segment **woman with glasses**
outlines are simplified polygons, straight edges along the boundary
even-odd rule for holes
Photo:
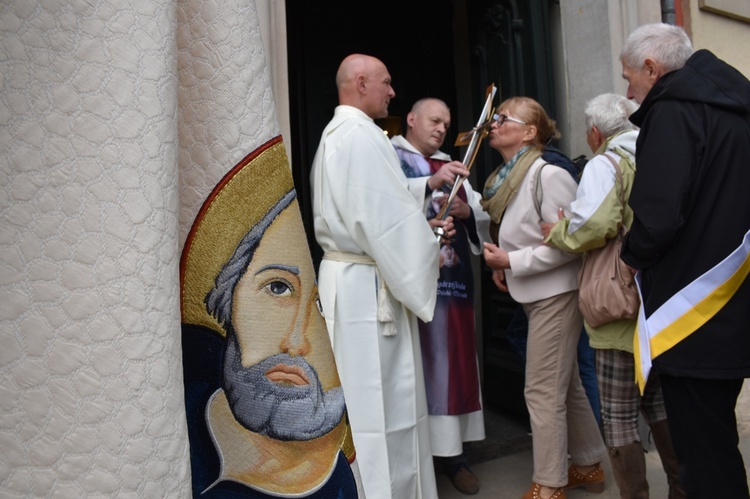
[[[602,492],[604,487],[604,475],[600,463],[607,454],[595,417],[580,380],[577,364],[577,346],[582,327],[582,319],[578,307],[577,276],[580,264],[579,256],[544,245],[540,222],[557,222],[559,207],[567,208],[576,195],[577,184],[567,171],[544,161],[541,156],[546,146],[559,135],[556,125],[539,103],[530,98],[516,97],[504,101],[499,107],[488,138],[489,145],[500,153],[504,161],[488,178],[484,187],[482,205],[492,219],[491,235],[495,244],[485,243],[484,258],[493,271],[493,280],[500,290],[510,292],[513,299],[521,304],[528,318],[529,325],[525,373],[525,398],[531,423],[534,467],[533,484],[523,498],[566,498],[565,489],[583,486],[590,492]],[[568,467],[568,455],[573,463]]]

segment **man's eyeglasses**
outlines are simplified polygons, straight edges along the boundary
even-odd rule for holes
[[[519,119],[508,116],[504,114],[493,114],[493,121],[497,122],[498,126],[502,126],[506,120],[508,121],[524,125],[527,125],[527,123]]]

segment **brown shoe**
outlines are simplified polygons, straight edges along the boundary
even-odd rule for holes
[[[460,492],[467,495],[473,495],[478,493],[479,489],[479,482],[477,478],[469,468],[464,465],[462,465],[456,473],[450,476],[452,482],[455,488]]]
[[[566,499],[566,495],[563,488],[557,488],[552,494],[549,498],[543,498],[540,494],[542,485],[533,482],[531,487],[524,495],[521,499]]]
[[[600,493],[604,491],[605,481],[603,468],[597,462],[595,469],[585,474],[580,473],[574,465],[570,465],[568,472],[568,483],[564,489],[570,489],[580,487],[585,487],[585,490],[590,493]]]

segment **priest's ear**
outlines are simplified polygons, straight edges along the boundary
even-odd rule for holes
[[[413,128],[416,120],[416,114],[412,111],[410,111],[407,115],[406,119],[407,127],[409,128]]]
[[[366,93],[366,83],[367,79],[366,75],[362,74],[358,74],[356,78],[356,84],[357,90],[361,93]]]

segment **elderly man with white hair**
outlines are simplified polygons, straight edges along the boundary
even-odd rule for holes
[[[638,168],[629,200],[635,218],[623,245],[621,259],[638,272],[642,301],[636,341],[636,370],[641,388],[651,369],[660,375],[670,430],[680,466],[680,477],[689,498],[750,498],[744,461],[739,450],[735,406],[745,378],[750,377],[750,195],[750,80],[707,50],[694,51],[687,35],[681,28],[664,24],[651,24],[638,27],[625,42],[621,58],[624,78],[628,81],[628,95],[642,105],[629,119],[642,129],[636,144]]]

